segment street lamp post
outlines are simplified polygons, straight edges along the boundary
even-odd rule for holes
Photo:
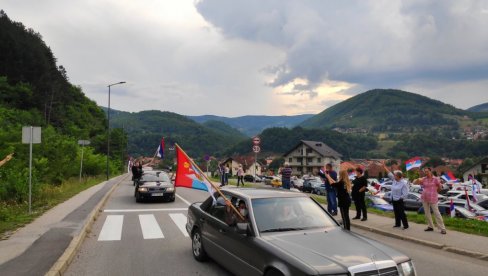
[[[107,110],[108,118],[107,139],[107,151],[106,168],[106,172],[107,182],[109,179],[109,164],[110,146],[110,92],[111,86],[112,86],[125,83],[125,81],[120,81],[122,82],[119,82],[108,85],[109,90],[108,91],[108,112]]]

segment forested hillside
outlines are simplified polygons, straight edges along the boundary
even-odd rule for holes
[[[0,11],[0,160],[9,154],[14,154],[12,159],[0,168],[0,178],[3,182],[0,186],[0,201],[24,203],[27,195],[28,160],[29,156],[28,146],[21,143],[22,126],[38,126],[42,128],[42,142],[33,146],[33,179],[34,197],[40,196],[39,190],[47,191],[49,186],[59,185],[70,177],[77,177],[79,173],[81,147],[76,142],[81,139],[91,141],[91,145],[85,148],[84,176],[94,176],[106,173],[105,155],[107,143],[105,114],[95,103],[86,97],[79,87],[72,85],[68,80],[67,73],[63,66],[56,64],[56,58],[39,33],[27,28],[21,23],[10,20],[4,11]],[[124,167],[126,139],[124,133],[120,130],[113,130],[111,136],[111,155],[110,169],[113,174]]]
[[[152,110],[133,113],[119,111],[111,112],[111,126],[119,128],[123,128],[128,135],[128,153],[135,156],[153,156],[160,141],[161,137],[165,136],[165,141],[167,146],[177,143],[183,147],[191,157],[202,157],[206,154],[215,155],[220,153],[226,148],[246,138],[236,130],[220,122],[208,122],[204,126],[186,117],[175,113]],[[168,152],[170,161],[173,154]]]
[[[315,116],[311,114],[302,114],[304,115],[286,116],[264,116],[252,115],[236,117],[232,118],[219,116],[210,115],[194,116],[187,116],[195,121],[200,123],[204,123],[208,121],[218,121],[223,122],[228,125],[236,129],[250,137],[260,133],[264,130],[268,128],[278,127],[282,127],[291,128],[299,124],[305,120],[313,116]]]
[[[390,131],[394,132],[399,131],[406,131],[411,132],[417,130],[421,130],[426,127],[437,128],[446,128],[455,129],[459,128],[458,118],[470,113],[456,108],[452,106],[430,98],[416,94],[399,90],[383,89],[375,89],[357,95],[326,109],[324,111],[300,124],[305,127],[318,127],[363,128],[369,131]]]
[[[488,112],[488,103],[482,103],[484,104],[477,105],[472,107],[466,110],[473,112]]]
[[[328,129],[305,129],[301,127],[296,127],[292,129],[284,128],[269,128],[265,130],[260,134],[262,155],[279,155],[283,154],[295,146],[302,140],[320,141],[325,143],[335,150],[342,154],[344,159],[352,158],[367,157],[368,151],[376,149],[377,143],[375,137],[353,135],[349,134],[344,134]],[[238,154],[243,155],[251,154],[252,150],[252,142],[250,138],[225,151],[225,153],[230,156]]]

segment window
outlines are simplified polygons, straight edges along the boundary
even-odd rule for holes
[[[307,148],[306,151],[307,154],[311,153],[314,151],[310,148]]]
[[[292,158],[290,156],[289,160],[290,164],[292,162]]]
[[[302,157],[298,157],[297,160],[297,162],[302,163],[303,162],[303,158]]]
[[[307,158],[307,162],[310,163],[314,162],[313,161],[313,158]]]
[[[317,161],[318,163],[322,163],[322,161],[320,157],[318,159],[317,157]]]

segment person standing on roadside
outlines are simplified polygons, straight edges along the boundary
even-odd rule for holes
[[[363,173],[363,169],[358,166],[355,170],[356,174],[356,178],[352,181],[353,185],[352,190],[352,197],[355,203],[356,211],[356,216],[352,220],[360,219],[362,213],[362,217],[361,221],[367,221],[367,210],[365,200],[365,195],[367,188],[367,180]]]
[[[325,173],[322,169],[318,171],[318,175],[323,179],[325,186],[327,197],[327,208],[328,212],[332,214],[333,216],[337,215],[337,195],[336,190],[330,183],[327,176],[328,174],[333,181],[337,181],[337,173],[333,170],[332,165],[333,164],[328,163],[325,167]]]
[[[334,187],[337,193],[338,203],[341,213],[344,229],[350,230],[349,208],[351,204],[351,199],[349,195],[352,189],[348,174],[346,170],[341,170],[339,173],[339,181],[334,180],[330,175],[330,172],[325,174],[329,184]]]
[[[285,189],[290,189],[290,184],[291,180],[292,170],[289,163],[285,161],[284,166],[281,170],[282,182],[282,188]]]
[[[223,185],[228,185],[228,181],[230,173],[230,170],[229,165],[226,165],[224,168],[225,174],[224,172],[225,179],[224,177],[224,182],[225,184]]]
[[[239,165],[237,172],[237,187],[239,187],[239,185],[241,182],[243,187],[244,185],[243,177],[244,173],[244,172],[241,165]]]
[[[400,170],[396,170],[392,173],[387,167],[384,162],[382,163],[383,167],[387,173],[388,177],[392,180],[392,184],[390,196],[391,201],[393,206],[395,218],[395,223],[394,228],[401,227],[401,224],[403,224],[403,228],[404,230],[409,228],[407,217],[405,213],[404,200],[407,196],[409,191],[407,181],[403,178],[403,174]]]
[[[220,187],[226,186],[225,185],[225,171],[224,164],[222,163],[220,163],[218,167],[218,172],[220,176],[220,183],[221,181]]]
[[[437,227],[441,230],[441,234],[447,234],[446,229],[441,215],[438,208],[438,193],[442,188],[439,178],[433,176],[431,168],[424,168],[423,170],[426,177],[415,179],[413,183],[416,184],[420,184],[423,189],[421,196],[422,201],[425,215],[428,223],[428,227],[423,231],[433,231],[434,229],[431,212],[431,209],[434,214],[436,221]]]

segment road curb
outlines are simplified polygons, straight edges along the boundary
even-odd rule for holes
[[[88,232],[91,228],[101,210],[109,197],[122,181],[126,179],[127,175],[123,176],[119,176],[121,179],[111,187],[109,191],[107,192],[96,206],[90,213],[84,225],[78,234],[75,236],[73,238],[69,245],[61,256],[50,269],[45,275],[48,276],[61,276],[66,270],[78,251]]]
[[[464,256],[466,256],[486,261],[488,261],[488,255],[478,252],[452,247],[447,246],[443,244],[427,241],[420,239],[410,237],[397,234],[383,230],[373,227],[359,224],[355,223],[351,223],[351,225],[357,228],[380,234],[386,236],[415,243],[446,251]]]

